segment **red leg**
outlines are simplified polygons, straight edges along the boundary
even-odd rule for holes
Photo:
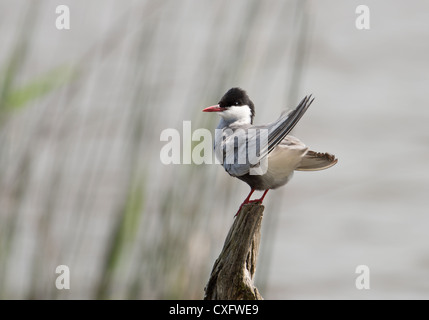
[[[251,200],[247,202],[249,203],[253,203],[260,202],[262,204],[263,201],[266,195],[269,190],[268,188],[267,190],[265,190],[261,198],[259,199]]]
[[[234,217],[238,215],[241,210],[243,205],[245,204],[252,203],[258,203],[258,202],[262,204],[263,201],[266,195],[269,190],[270,189],[265,190],[261,198],[260,199],[250,200],[249,200],[251,196],[255,190],[256,189],[251,189],[250,193],[249,194],[242,204],[240,206],[237,212]]]
[[[237,212],[234,217],[238,215],[241,210],[243,205],[248,203],[250,202],[249,200],[251,196],[255,190],[256,189],[251,189],[251,190],[247,197],[240,206]]]

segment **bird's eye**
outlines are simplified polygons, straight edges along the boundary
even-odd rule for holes
[[[235,105],[237,105],[238,107],[239,103],[238,100],[237,102],[236,100]]]

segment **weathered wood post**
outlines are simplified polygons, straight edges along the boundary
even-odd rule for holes
[[[235,220],[227,236],[222,250],[218,258],[215,262],[208,282],[205,288],[204,300],[262,300],[262,297],[253,283],[253,278],[255,274],[261,236],[261,226],[264,208],[263,204],[245,204]]]

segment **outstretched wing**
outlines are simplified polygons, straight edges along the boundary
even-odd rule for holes
[[[315,99],[311,99],[312,95],[305,97],[294,110],[285,115],[280,117],[269,129],[268,136],[268,153],[270,153],[290,132],[295,126]]]
[[[295,109],[285,114],[280,116],[279,119],[265,126],[254,126],[254,128],[268,131],[268,141],[266,145],[261,147],[260,158],[264,157],[273,151],[282,141],[290,132],[295,126],[307,110],[311,104],[314,100],[311,95],[304,97]],[[258,134],[258,140],[260,137]]]
[[[307,110],[313,101],[310,96],[305,96],[295,109],[286,114],[281,115],[279,119],[267,125],[240,127],[234,128],[233,124],[231,128],[234,132],[225,139],[223,143],[223,165],[225,169],[230,175],[239,176],[249,173],[250,168],[258,166],[259,161],[265,157],[275,149],[295,126]],[[239,137],[241,138],[246,137],[246,142],[242,140],[233,142]]]

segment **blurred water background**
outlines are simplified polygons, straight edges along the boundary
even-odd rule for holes
[[[238,207],[249,191],[247,184],[229,177],[220,165],[162,165],[159,151],[167,143],[159,140],[162,130],[170,127],[182,131],[183,121],[192,121],[192,130],[204,127],[213,131],[218,121],[216,114],[203,114],[200,109],[216,103],[227,89],[236,85],[246,89],[256,106],[256,124],[274,120],[284,109],[293,108],[304,95],[311,93],[317,98],[293,132],[314,150],[334,153],[340,160],[334,168],[319,172],[298,172],[288,186],[269,192],[265,201],[261,251],[255,283],[265,299],[429,299],[429,111],[427,90],[429,86],[429,1],[366,1],[370,9],[370,30],[358,30],[355,26],[357,1],[247,0],[224,1],[192,0],[129,1],[109,0],[0,0],[0,235],[0,299],[201,299],[206,282]],[[55,8],[62,3],[70,7],[71,30],[57,30]],[[370,290],[355,289],[355,267],[366,264],[370,269]],[[55,267],[66,264],[70,269],[70,290],[57,290]]]

